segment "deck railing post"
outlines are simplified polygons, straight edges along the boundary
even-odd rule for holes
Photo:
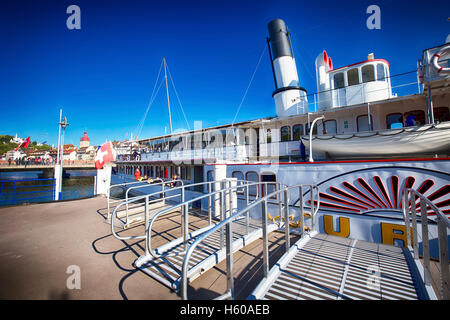
[[[265,199],[262,203],[262,226],[263,246],[263,267],[264,277],[266,278],[268,277],[269,269],[269,255],[268,244],[267,223],[267,199]]]
[[[311,207],[310,205],[311,210],[310,215],[311,213],[311,230],[315,230],[315,223],[314,214],[315,210],[314,195],[314,186],[312,185],[310,185],[311,201]]]
[[[421,215],[422,229],[422,234],[423,254],[424,276],[424,285],[430,285],[431,281],[430,266],[430,256],[429,245],[428,226],[427,207],[426,203],[424,199],[420,198]]]
[[[149,230],[149,196],[145,197],[145,212],[144,210],[145,218],[145,233],[147,238],[152,235],[150,235],[148,234]],[[145,254],[146,256],[150,255],[148,245],[148,241],[145,241]]]
[[[406,248],[412,248],[411,242],[410,225],[410,208],[409,210],[410,202],[409,204],[410,199],[409,195],[413,193],[406,190],[405,191],[402,196],[403,196],[402,202],[403,206],[404,217],[406,230],[406,242],[405,244]],[[411,204],[412,206],[415,204]]]
[[[208,194],[209,192],[208,201],[208,211],[209,225],[213,224],[212,223],[212,207],[211,209],[212,203],[211,195],[212,189],[212,182],[209,182],[208,185]]]
[[[438,231],[439,253],[440,264],[441,276],[440,283],[441,299],[445,300],[449,300],[450,298],[449,285],[450,281],[449,268],[448,243],[447,227],[441,216],[438,215]]]
[[[441,300],[450,300],[450,289],[449,291],[450,277],[448,267],[448,242],[447,227],[441,216],[438,216],[438,230],[439,252],[439,261],[441,269],[441,289],[440,287],[441,295]]]
[[[289,225],[289,192],[290,191],[286,190],[284,192],[284,209],[285,229],[285,240],[286,252],[289,250],[290,246],[290,237],[289,232],[290,234]],[[281,199],[281,195],[280,193],[280,197]]]
[[[233,262],[232,241],[233,237],[232,230],[232,222],[230,221],[231,222],[227,223],[225,228],[226,230],[226,253],[227,275],[227,288],[231,295],[231,299],[234,299],[234,288],[233,267]]]
[[[221,187],[220,196],[220,202],[221,206],[220,219],[221,222],[225,220],[226,212],[226,204],[225,193],[224,188],[225,190],[225,184],[224,182],[220,182],[220,189]],[[224,228],[222,227],[220,231],[220,248],[222,249],[224,245]]]
[[[249,204],[249,188],[248,183],[245,187],[245,192],[246,208]],[[247,210],[246,213],[246,236],[249,232],[249,220],[250,210]]]
[[[410,194],[412,198],[411,201],[411,209],[412,215],[411,213],[412,218],[413,238],[413,244],[414,259],[419,259],[419,249],[417,231],[417,221],[416,200],[416,196],[415,192],[411,192]]]
[[[301,185],[299,188],[299,207],[300,223],[301,235],[305,234],[304,233],[305,228],[304,225],[304,216],[303,199],[303,188]]]

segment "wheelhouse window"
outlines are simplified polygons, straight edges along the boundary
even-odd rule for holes
[[[246,180],[249,182],[259,182],[259,177],[257,173],[252,171],[250,171],[246,173]],[[249,195],[256,196],[258,193],[258,186],[256,185],[252,185],[248,187],[248,191]]]
[[[436,121],[440,122],[439,123],[447,121],[450,121],[449,107],[438,107],[433,109],[435,122]]]
[[[337,89],[346,87],[345,86],[344,75],[341,71],[340,73],[335,74],[333,78],[334,84],[334,88]]]
[[[326,120],[324,123],[324,127],[325,131],[324,134],[337,134],[337,124],[336,120]]]
[[[375,80],[375,75],[374,66],[371,64],[367,65],[366,65],[361,68],[362,74],[362,79],[363,83],[370,82]]]
[[[377,80],[380,81],[386,81],[385,66],[383,64],[379,63],[376,67],[377,76]]]
[[[367,115],[361,115],[357,117],[357,131],[360,132],[372,131],[373,129],[373,124],[372,120],[370,124],[369,126],[369,119]],[[372,115],[370,119],[373,120],[372,119]]]
[[[291,139],[291,130],[290,126],[284,126],[280,129],[281,137],[281,141],[290,141]]]
[[[359,78],[359,73],[358,68],[354,68],[347,71],[347,73],[348,85],[350,86],[359,84],[360,83]]]
[[[302,124],[297,124],[293,126],[293,140],[295,140],[296,141],[301,139],[301,135],[302,136],[304,135],[303,126]]]
[[[401,113],[391,113],[393,114],[388,114],[386,117],[386,125],[388,129],[393,129],[403,127],[403,117]]]

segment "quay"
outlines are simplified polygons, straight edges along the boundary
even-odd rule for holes
[[[0,286],[0,299],[103,299],[124,299],[175,300],[182,299],[176,293],[134,267],[133,263],[144,250],[143,240],[118,241],[111,233],[111,226],[105,222],[107,211],[107,203],[105,197],[97,196],[87,199],[5,207],[0,209]],[[234,254],[235,261],[236,299],[246,299],[262,278],[262,242],[260,238]],[[214,298],[226,291],[226,263],[223,261],[190,284],[189,295],[191,299],[209,299]],[[160,242],[179,237],[180,224],[179,213],[175,212],[159,220],[155,225],[155,247]],[[284,233],[272,232],[269,238],[270,262],[272,267],[284,252]],[[80,270],[81,289],[67,289],[67,282],[72,273],[66,273],[70,266],[78,266]],[[208,224],[205,219],[193,216],[191,225],[201,227]],[[138,228],[144,229],[141,225],[121,232],[120,235],[135,234]],[[292,242],[297,239],[293,235]]]

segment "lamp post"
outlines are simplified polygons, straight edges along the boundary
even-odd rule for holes
[[[314,162],[312,155],[312,134],[315,123],[319,120],[321,120],[325,118],[325,116],[321,116],[313,120],[313,121],[310,128],[309,137],[309,162]]]
[[[62,187],[63,167],[64,144],[65,130],[69,124],[65,116],[61,122],[62,110],[60,110],[60,120],[58,124],[59,125],[58,142],[58,148],[57,157],[55,165],[55,194],[54,200],[60,200],[61,198]],[[61,135],[61,128],[62,130],[62,138]]]

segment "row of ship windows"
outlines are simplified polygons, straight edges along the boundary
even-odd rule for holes
[[[414,116],[414,125],[425,124],[425,112],[422,110],[415,110],[403,114],[401,113],[391,113],[386,116],[386,128],[391,128],[395,124],[399,124],[402,126],[406,126],[410,124],[406,122],[406,120],[410,114]],[[304,135],[304,129],[308,130],[308,125],[297,124],[292,126],[284,126],[280,128],[280,133],[281,141],[295,141],[300,140],[300,137]],[[357,131],[361,132],[373,130],[373,120],[369,128],[368,115],[361,115],[356,118]],[[333,119],[324,121],[318,125],[320,129],[324,130],[326,134],[337,134],[337,121]],[[434,109],[434,116],[436,121],[441,122],[448,121],[450,120],[448,107],[439,107]],[[271,129],[267,129],[266,135],[268,143],[272,142]],[[313,130],[313,134],[317,134],[317,126],[315,126]]]
[[[353,68],[347,71],[346,73],[342,72],[336,73],[333,77],[334,89],[344,88],[346,86],[350,86],[373,81],[387,81],[387,71],[384,64],[378,63],[376,67],[372,64],[366,65],[360,68]],[[345,84],[347,81],[347,85]]]

